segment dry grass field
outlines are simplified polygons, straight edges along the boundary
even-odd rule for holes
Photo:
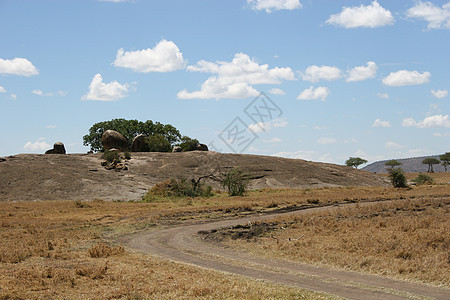
[[[449,262],[449,204],[450,192],[448,184],[450,177],[445,175],[431,175],[439,178],[436,185],[419,186],[409,190],[388,188],[341,188],[266,190],[253,191],[244,197],[229,197],[220,193],[211,198],[179,199],[162,199],[151,203],[95,201],[0,202],[0,299],[63,299],[141,299],[154,298],[171,299],[210,298],[253,299],[270,298],[274,299],[333,298],[326,295],[252,280],[167,261],[154,256],[141,254],[122,247],[120,243],[121,237],[127,234],[205,219],[218,219],[256,213],[273,212],[340,203],[391,200],[401,200],[396,204],[376,204],[373,209],[363,208],[307,216],[296,219],[276,220],[270,230],[245,242],[229,239],[230,244],[264,255],[269,255],[386,275],[448,285]],[[297,241],[287,241],[289,237],[296,237],[300,234],[305,236]],[[270,235],[279,237],[278,244]]]

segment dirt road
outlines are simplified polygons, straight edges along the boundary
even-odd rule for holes
[[[277,259],[262,258],[239,252],[204,241],[197,233],[202,230],[209,230],[234,226],[240,224],[246,224],[253,221],[292,214],[306,214],[320,210],[333,209],[338,206],[330,207],[314,208],[280,214],[259,216],[200,223],[140,233],[129,238],[127,242],[128,246],[143,252],[150,253],[175,261],[195,265],[206,268],[245,276],[257,279],[275,282],[327,293],[350,299],[450,299],[450,290],[429,285],[391,279],[379,276],[369,275],[354,272],[317,267],[306,264],[289,262]],[[365,203],[359,205],[370,205],[373,203]],[[351,206],[356,204],[345,204]]]

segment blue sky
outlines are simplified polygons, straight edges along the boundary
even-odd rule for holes
[[[342,164],[349,156],[360,156],[372,162],[376,160],[438,154],[450,151],[450,95],[450,1],[408,1],[263,0],[95,1],[42,1],[0,0],[0,123],[2,130],[0,156],[22,153],[42,153],[61,140],[69,153],[82,153],[90,150],[82,144],[82,137],[94,123],[119,118],[157,121],[174,125],[184,134],[196,138],[218,151],[273,155]]]

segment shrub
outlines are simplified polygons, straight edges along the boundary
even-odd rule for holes
[[[197,139],[193,139],[186,136],[184,136],[181,138],[181,142],[179,145],[184,152],[188,151],[192,151],[197,150],[197,145],[198,147],[199,142]]]
[[[222,185],[222,187],[228,191],[229,196],[242,196],[246,193],[249,183],[248,176],[244,172],[236,168],[222,174],[221,175],[219,180]]]
[[[395,188],[404,188],[408,187],[407,181],[405,176],[402,170],[400,169],[391,169],[389,173],[389,177],[391,181],[391,182]]]
[[[154,134],[146,138],[146,141],[148,146],[149,152],[170,152],[172,149],[171,143],[163,136],[158,134]]]
[[[174,178],[158,183],[149,190],[147,194],[142,197],[143,202],[148,202],[153,200],[157,197],[209,197],[213,196],[212,187],[210,186],[204,186],[198,179],[197,181],[193,180],[189,181],[185,178]]]
[[[433,178],[425,174],[420,173],[416,178],[411,181],[415,182],[420,185],[421,184],[433,184],[434,182]]]
[[[114,151],[106,150],[105,151],[102,156],[102,158],[111,163],[112,163],[115,159],[118,164],[121,160],[118,151]]]
[[[125,153],[124,151],[124,158],[128,160],[132,159],[131,158],[131,156],[130,152],[126,151]]]

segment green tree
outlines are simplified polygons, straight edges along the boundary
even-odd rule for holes
[[[183,151],[192,151],[197,150],[197,145],[198,147],[199,142],[197,139],[193,139],[186,136],[184,136],[180,138],[181,142],[177,145],[180,146]]]
[[[391,168],[392,169],[397,166],[399,166],[403,164],[401,163],[396,160],[390,160],[386,162],[385,161],[385,166],[387,166]]]
[[[355,167],[353,168],[357,169],[359,165],[367,163],[368,161],[364,159],[357,157],[351,157],[347,160],[346,160],[345,164],[350,167]]]
[[[433,165],[436,164],[440,164],[440,160],[435,158],[427,158],[422,161],[422,164],[427,164],[428,166],[428,173],[434,173]]]
[[[146,140],[149,152],[169,152],[172,150],[172,146],[168,140],[163,136],[159,134],[154,134],[146,138]]]
[[[400,169],[391,169],[389,172],[389,177],[391,181],[391,182],[395,188],[404,188],[408,187],[407,180],[402,170]]]
[[[450,163],[450,152],[446,152],[446,153],[441,155],[440,158],[441,162],[443,163],[441,163],[444,167],[446,173],[447,171],[447,167]]]
[[[229,196],[243,196],[246,192],[249,184],[250,176],[246,174],[241,170],[237,168],[235,168],[219,175],[218,181],[221,183],[222,187],[228,191]]]
[[[157,134],[162,136],[172,145],[180,141],[181,135],[179,131],[173,126],[169,124],[165,125],[158,122],[154,122],[150,120],[143,122],[137,120],[113,119],[114,120],[96,123],[89,129],[89,133],[83,137],[83,145],[90,146],[91,150],[96,152],[104,150],[101,139],[103,133],[107,130],[114,130],[119,132],[127,139],[130,144],[135,136],[142,134],[149,136]]]

